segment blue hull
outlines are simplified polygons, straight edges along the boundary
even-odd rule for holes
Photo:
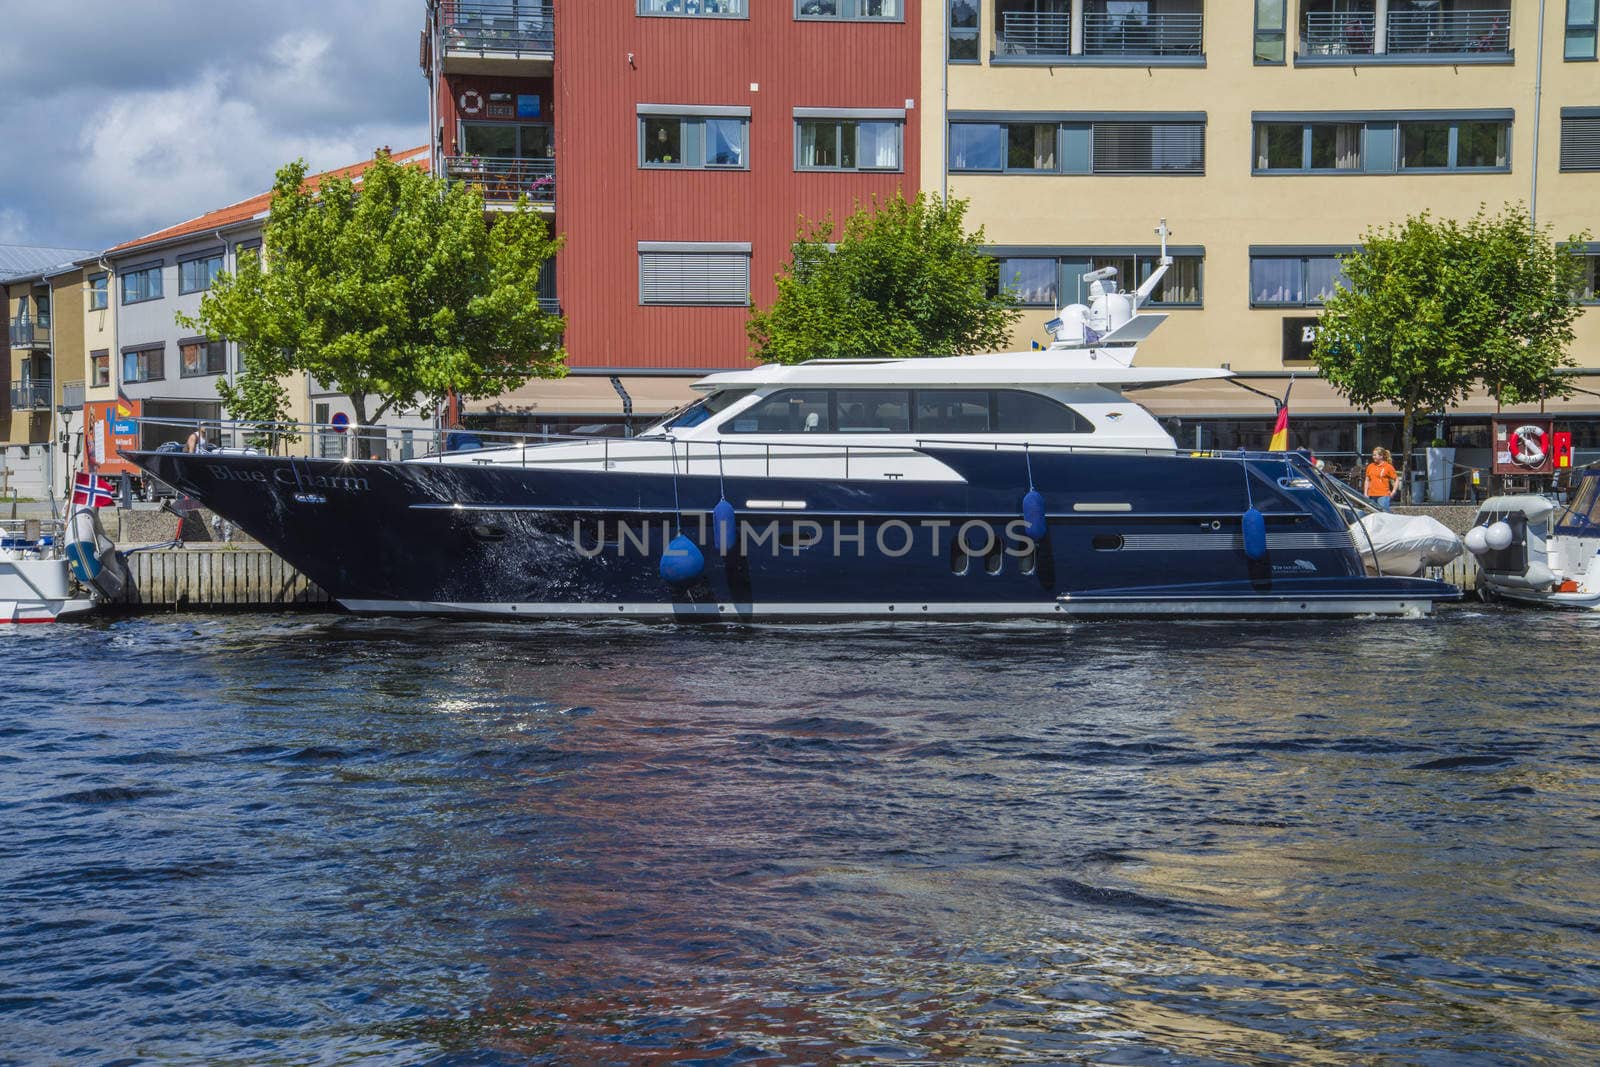
[[[717,549],[711,513],[722,494],[716,474],[688,476],[524,469],[515,466],[323,461],[247,455],[133,453],[138,465],[236,524],[294,565],[346,607],[365,612],[500,614],[511,616],[846,617],[993,617],[1184,613],[1213,615],[1419,613],[1460,594],[1456,587],[1421,579],[1368,577],[1338,511],[1320,490],[1295,480],[1290,458],[1034,452],[1033,479],[1045,500],[1049,532],[1030,539],[1020,510],[1028,479],[1018,452],[923,448],[962,475],[963,481],[726,479],[724,492],[736,510],[736,529],[726,553]],[[685,581],[663,579],[662,555],[679,532],[695,543],[705,563]],[[1240,516],[1252,505],[1266,518],[1265,553],[1249,558]]]

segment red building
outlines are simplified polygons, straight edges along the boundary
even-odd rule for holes
[[[526,195],[547,212],[566,244],[545,280],[547,297],[568,317],[569,380],[532,383],[512,396],[467,410],[502,415],[501,424],[558,428],[618,418],[622,402],[607,377],[617,375],[641,415],[687,397],[687,381],[706,371],[750,365],[745,327],[750,303],[769,305],[801,218],[844,217],[861,201],[919,187],[916,109],[919,80],[918,0],[436,0],[430,3],[420,58],[430,82],[436,172],[481,185],[493,210]]]

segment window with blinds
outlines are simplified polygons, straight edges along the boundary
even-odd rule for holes
[[[1097,174],[1204,174],[1204,124],[1195,123],[1111,122],[1093,124],[1093,172]]]
[[[718,305],[745,306],[749,304],[750,278],[750,255],[748,251],[699,251],[691,249],[651,250],[640,249],[639,257],[640,303],[644,305]]]
[[[1573,114],[1564,109],[1561,119],[1560,154],[1560,171],[1600,171],[1600,109],[1585,109],[1585,113]]]

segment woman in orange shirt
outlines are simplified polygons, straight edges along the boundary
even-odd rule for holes
[[[1372,503],[1382,511],[1391,511],[1391,501],[1395,486],[1398,480],[1398,473],[1392,464],[1390,454],[1385,448],[1373,448],[1372,461],[1365,469],[1365,494]]]

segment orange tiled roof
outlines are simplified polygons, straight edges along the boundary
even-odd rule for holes
[[[269,209],[272,195],[269,191],[156,232],[117,245],[107,250],[107,255],[196,233],[211,231],[260,216],[264,216]],[[356,164],[308,176],[307,184],[314,188],[322,181],[332,178],[356,178],[365,172],[373,161],[369,159]],[[395,161],[428,170],[431,165],[427,145],[415,148],[390,153]]]

